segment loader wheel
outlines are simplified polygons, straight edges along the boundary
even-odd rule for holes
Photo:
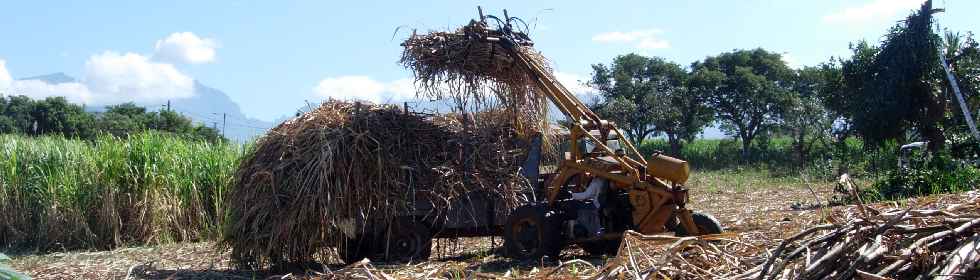
[[[504,244],[505,252],[509,257],[517,259],[538,259],[546,255],[556,257],[560,254],[562,243],[560,233],[560,223],[553,216],[549,216],[546,207],[538,205],[526,205],[515,209],[507,219],[504,232]]]
[[[432,244],[432,235],[427,226],[411,219],[399,219],[392,224],[391,233],[387,249],[388,253],[387,260],[397,262],[406,262],[426,260],[430,257]],[[380,254],[385,254],[385,248],[378,248]]]
[[[699,231],[700,235],[715,234],[719,234],[723,232],[723,228],[720,222],[715,218],[709,214],[704,213],[694,212],[692,214],[692,218]],[[683,223],[678,223],[675,228],[675,232],[676,236],[689,236],[686,229],[684,228]]]

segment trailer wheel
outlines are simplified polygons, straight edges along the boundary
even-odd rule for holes
[[[387,260],[398,262],[406,262],[426,260],[431,256],[432,236],[431,232],[427,226],[412,219],[398,219],[392,225],[390,238],[387,240],[388,244],[387,248],[379,248],[379,253],[384,254],[386,249],[388,250]]]
[[[337,252],[343,261],[348,264],[352,264],[361,260],[371,255],[372,251],[370,239],[363,236],[358,236],[358,237],[346,239],[345,243],[337,247]]]
[[[699,231],[700,235],[715,234],[719,234],[723,232],[723,228],[720,222],[715,218],[709,214],[697,212],[692,213],[692,218]],[[675,228],[675,236],[689,236],[687,231],[682,224],[679,223]]]
[[[525,205],[514,210],[508,218],[504,230],[504,246],[505,252],[509,257],[517,259],[537,259],[546,255],[556,257],[560,254],[562,243],[560,233],[560,223],[553,216],[549,216],[546,207],[538,205]]]

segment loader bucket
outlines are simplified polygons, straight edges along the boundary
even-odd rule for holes
[[[648,174],[652,176],[670,181],[677,184],[683,184],[688,180],[690,172],[688,163],[683,160],[664,155],[660,153],[654,153],[648,161],[647,170]]]

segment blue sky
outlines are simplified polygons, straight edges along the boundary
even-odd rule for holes
[[[481,4],[488,13],[499,13],[502,8],[530,23],[537,48],[552,60],[560,78],[567,82],[588,78],[591,63],[607,63],[616,55],[632,52],[663,57],[684,65],[727,50],[761,47],[784,54],[792,66],[813,65],[848,53],[848,43],[863,39],[878,41],[883,33],[922,2],[917,0],[741,1],[290,1],[6,1],[0,13],[0,26],[5,38],[0,45],[0,88],[16,85],[33,96],[76,95],[74,99],[94,103],[130,100],[153,101],[187,97],[188,82],[195,80],[227,92],[249,115],[268,120],[291,114],[307,100],[314,102],[329,96],[393,101],[411,94],[410,73],[396,63],[401,51],[399,42],[415,29],[421,32],[453,28],[476,16],[476,6]],[[934,5],[948,10],[937,17],[941,26],[960,31],[977,30],[980,1],[939,0]],[[74,85],[55,86],[12,82],[8,77],[20,78],[62,71],[82,80]]]

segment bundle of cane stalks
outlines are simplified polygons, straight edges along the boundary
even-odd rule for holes
[[[512,120],[518,132],[524,135],[545,130],[547,123],[547,104],[546,96],[540,93],[535,84],[533,75],[530,70],[515,61],[519,60],[518,52],[528,59],[534,60],[537,65],[548,65],[546,59],[534,50],[529,39],[522,33],[501,34],[499,30],[491,28],[484,22],[474,20],[454,31],[444,32],[431,32],[423,35],[413,34],[401,44],[404,48],[400,63],[414,73],[416,86],[422,96],[437,99],[449,98],[455,101],[457,110],[480,111],[489,108],[502,108]],[[502,38],[515,35],[519,37],[517,41]]]

